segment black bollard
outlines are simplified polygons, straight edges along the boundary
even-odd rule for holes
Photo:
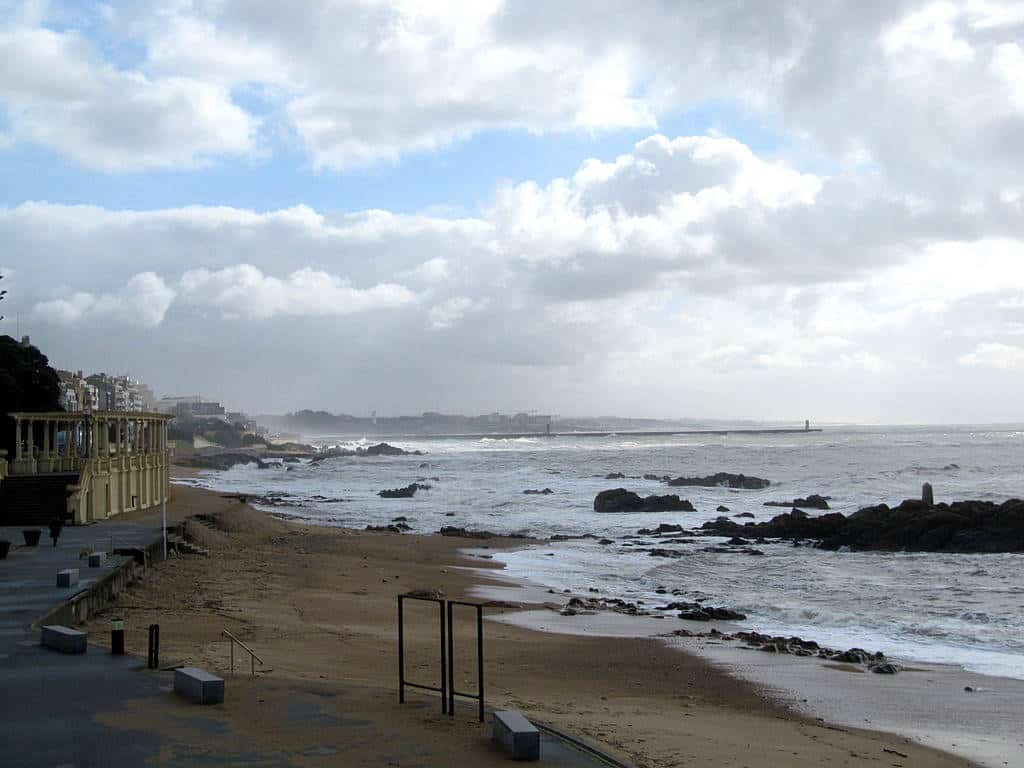
[[[159,666],[159,624],[150,624],[149,629],[148,658],[147,663],[149,669],[157,669]]]
[[[124,623],[122,619],[114,617],[111,621],[111,655],[125,655],[124,632]]]

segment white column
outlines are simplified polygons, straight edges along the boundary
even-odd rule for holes
[[[28,432],[26,440],[26,447],[29,459],[33,458],[34,441],[33,430],[34,425],[33,421],[30,417],[27,421],[28,428]]]
[[[15,460],[17,461],[21,459],[22,455],[22,422],[20,417],[16,417],[15,422],[16,430],[15,453]]]

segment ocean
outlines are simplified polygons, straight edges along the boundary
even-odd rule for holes
[[[983,674],[1024,679],[1024,554],[975,555],[829,552],[783,543],[757,544],[764,556],[701,551],[718,540],[700,537],[694,544],[654,544],[684,553],[677,560],[652,557],[624,537],[664,522],[694,528],[720,515],[719,504],[762,521],[787,510],[762,506],[768,500],[783,501],[816,493],[831,497],[831,508],[847,515],[864,506],[920,497],[922,483],[931,482],[937,501],[975,499],[999,501],[1024,495],[1024,428],[1001,426],[844,427],[804,434],[703,436],[697,435],[495,438],[386,438],[393,445],[426,453],[422,456],[330,459],[320,463],[280,464],[261,470],[250,464],[222,472],[204,471],[193,482],[212,489],[276,497],[270,511],[315,523],[362,528],[406,516],[415,533],[432,533],[447,525],[540,537],[589,534],[616,540],[605,547],[592,539],[557,542],[501,554],[509,575],[557,589],[642,601],[649,609],[666,601],[657,589],[683,591],[675,600],[700,597],[748,615],[743,626],[772,634],[798,635],[832,647],[859,647],[907,660],[952,664]],[[598,514],[592,509],[598,491],[621,486],[641,494],[676,493],[692,502],[697,512]],[[715,488],[669,488],[656,481],[603,479],[608,473],[704,476],[722,471],[769,478],[771,487],[756,491]],[[431,487],[408,499],[381,499],[376,492],[424,479]],[[324,437],[316,442],[349,447],[380,441]],[[551,495],[525,495],[522,491],[547,489]]]

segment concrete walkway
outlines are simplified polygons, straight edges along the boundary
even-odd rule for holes
[[[0,765],[9,768],[104,768],[110,766],[210,766],[253,765],[281,767],[337,764],[339,749],[316,748],[317,740],[304,741],[303,749],[278,749],[265,753],[228,735],[216,709],[184,704],[171,694],[172,674],[150,672],[142,659],[131,656],[116,657],[90,639],[90,650],[84,655],[67,655],[41,648],[39,631],[30,625],[56,607],[97,582],[127,558],[111,556],[101,568],[89,569],[87,559],[78,557],[84,548],[107,552],[114,548],[140,548],[160,539],[160,527],[149,522],[108,521],[97,525],[65,528],[55,549],[45,531],[38,547],[24,547],[21,528],[0,527],[0,537],[15,545],[0,566],[0,741]],[[549,734],[542,733],[543,765],[561,768],[599,768],[608,764]],[[397,752],[391,765],[414,765],[433,768],[433,760],[400,760],[398,753],[417,753],[416,744],[396,745],[387,736],[391,714],[353,723],[368,730],[349,736],[363,743],[367,739]],[[308,727],[312,718],[306,710],[283,709],[278,727]],[[79,568],[80,582],[72,588],[56,588],[56,572],[68,568]],[[292,708],[309,696],[291,687],[281,693]],[[269,695],[283,683],[263,682],[260,695]],[[247,699],[243,691],[257,681],[239,682],[238,694]],[[111,724],[111,713],[121,713],[120,724]],[[227,696],[230,702],[235,682],[229,681]]]
[[[66,655],[41,648],[38,631],[31,628],[33,622],[64,601],[87,588],[126,560],[119,556],[110,557],[101,568],[89,569],[87,560],[78,557],[84,547],[101,552],[114,548],[142,547],[160,537],[159,528],[138,523],[110,524],[65,528],[55,549],[45,528],[38,547],[24,547],[21,528],[0,527],[0,537],[15,545],[0,565],[0,684],[4,688],[0,701],[0,765],[15,767],[65,766],[79,768],[115,765],[142,765],[159,752],[159,734],[135,734],[127,740],[123,731],[106,728],[93,719],[93,713],[114,707],[124,699],[160,694],[159,676],[139,672],[146,664],[133,656],[113,657],[105,650],[92,648],[83,656]],[[56,588],[56,571],[67,568],[79,568],[80,582],[71,588]]]

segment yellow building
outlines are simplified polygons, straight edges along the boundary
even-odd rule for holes
[[[61,513],[70,523],[83,524],[105,519],[127,511],[148,509],[166,502],[169,491],[170,455],[166,424],[174,417],[164,414],[111,411],[89,412],[12,413],[16,430],[16,448],[14,457],[0,456],[0,490],[6,507],[0,511],[0,524],[43,524]]]

